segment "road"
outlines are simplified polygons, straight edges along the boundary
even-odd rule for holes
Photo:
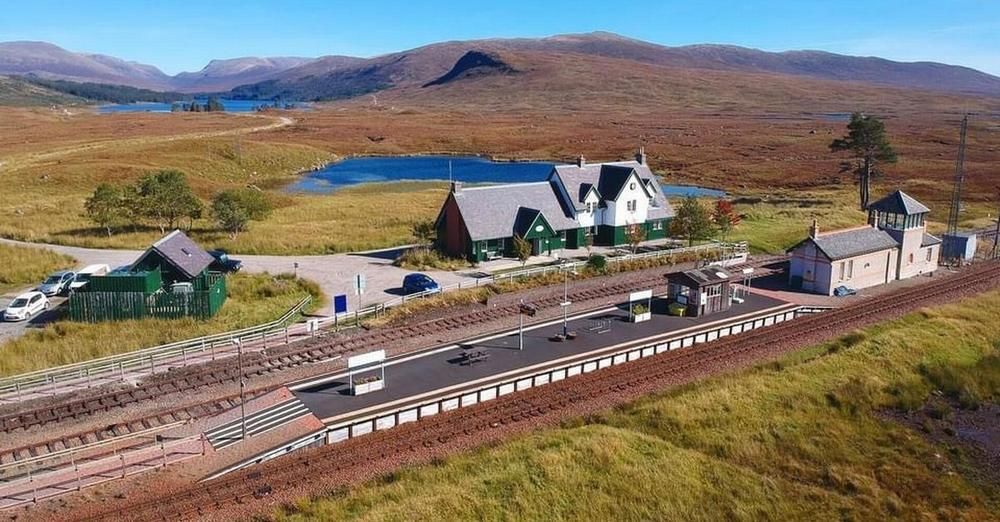
[[[298,276],[317,282],[326,295],[348,294],[349,310],[385,301],[401,295],[401,285],[403,277],[412,271],[393,266],[392,262],[399,253],[400,248],[358,253],[319,255],[283,256],[273,255],[245,255],[233,256],[243,261],[244,270],[251,273],[291,273],[295,271],[295,262],[299,265],[297,270]],[[81,267],[90,264],[105,263],[113,267],[130,264],[143,252],[135,250],[111,250],[24,242],[5,239],[0,239],[0,243],[36,248],[45,248],[74,257]],[[443,286],[463,281],[474,281],[476,272],[464,273],[441,271],[425,271]],[[354,296],[353,281],[356,274],[364,274],[367,285],[363,296]]]

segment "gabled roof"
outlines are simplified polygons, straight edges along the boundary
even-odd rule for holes
[[[634,161],[617,162],[587,164],[580,166],[575,164],[555,165],[549,179],[561,183],[570,197],[578,199],[567,203],[574,208],[580,208],[589,189],[584,189],[584,185],[596,187],[602,204],[608,199],[613,200],[617,197],[633,170],[642,183],[644,188],[653,200],[653,204],[649,209],[648,219],[659,219],[672,217],[674,212],[662,191],[655,176],[647,165]]]
[[[579,190],[580,193],[579,202],[584,202],[592,191],[597,198],[599,203],[603,198],[601,195],[596,186],[590,183],[581,183]]]
[[[696,288],[706,285],[715,284],[730,280],[732,276],[729,272],[720,267],[714,266],[710,266],[697,269],[688,270],[683,272],[667,274],[668,281],[685,286]]]
[[[873,203],[869,204],[868,209],[886,213],[909,215],[928,213],[930,209],[915,199],[900,190],[897,190]]]
[[[173,266],[180,272],[189,278],[194,278],[206,269],[213,261],[213,257],[179,230],[175,230],[154,243],[132,266],[138,265],[151,254],[155,253],[162,259]]]
[[[834,261],[880,251],[898,248],[899,244],[891,235],[884,231],[870,226],[826,233],[814,238],[808,238],[788,250],[795,250],[804,244],[810,242],[814,243],[819,251],[830,260]]]
[[[509,237],[513,235],[521,209],[529,209],[542,213],[550,226],[556,231],[579,228],[574,218],[568,215],[556,193],[555,187],[548,181],[528,183],[502,184],[479,187],[465,187],[453,194],[472,241]]]
[[[547,221],[539,210],[520,207],[516,212],[513,230],[514,234],[525,239],[532,230],[532,227],[539,219],[543,222],[542,225],[547,225]]]
[[[598,189],[605,198],[609,200],[616,201],[626,185],[633,179],[638,181],[648,196],[653,195],[648,192],[648,186],[642,180],[635,171],[635,169],[628,166],[610,165],[605,165],[601,170],[598,185]]]

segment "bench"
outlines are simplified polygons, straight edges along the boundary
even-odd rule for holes
[[[489,357],[489,353],[485,351],[475,351],[473,352],[466,352],[460,362],[460,365],[470,365],[487,360]]]

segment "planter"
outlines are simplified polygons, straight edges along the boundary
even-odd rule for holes
[[[632,322],[637,323],[647,321],[651,319],[651,312],[644,312],[646,313],[634,314],[632,316]]]
[[[384,388],[384,381],[379,379],[373,381],[362,383],[356,383],[354,386],[354,395],[362,395],[368,393],[374,392],[380,390]]]

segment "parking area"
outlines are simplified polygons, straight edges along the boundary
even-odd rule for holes
[[[35,316],[28,320],[16,322],[0,321],[0,344],[20,336],[25,332],[33,328],[40,328],[58,317],[57,307],[62,305],[66,301],[66,297],[53,297],[49,298],[51,305],[50,309]],[[20,292],[14,292],[0,296],[0,311],[4,310],[8,305]],[[23,290],[30,290],[30,287]]]

